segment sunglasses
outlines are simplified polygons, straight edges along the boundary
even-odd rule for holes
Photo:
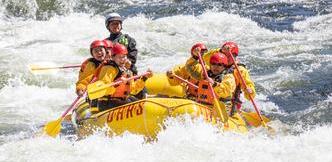
[[[226,65],[219,63],[211,63],[211,65],[218,66],[226,66]]]

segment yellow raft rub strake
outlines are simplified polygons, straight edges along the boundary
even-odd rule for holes
[[[84,136],[92,134],[96,129],[105,127],[105,125],[109,127],[108,135],[119,135],[126,131],[136,134],[143,135],[147,137],[156,137],[157,133],[162,129],[164,120],[168,117],[175,117],[187,114],[191,115],[193,118],[198,117],[202,117],[207,122],[215,124],[216,120],[213,116],[211,108],[191,100],[186,99],[164,98],[150,98],[141,100],[101,112],[94,114],[88,111],[90,110],[95,111],[96,107],[90,109],[88,104],[82,102],[75,111],[77,119],[78,129],[79,136]],[[246,124],[238,114],[233,115],[235,116],[229,118],[228,128],[223,129],[243,133],[247,132]],[[89,118],[86,114],[90,113],[92,114]]]

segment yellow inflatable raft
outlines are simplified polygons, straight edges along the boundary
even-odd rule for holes
[[[145,85],[149,95],[155,95],[171,97],[184,97],[185,95],[185,86],[177,85],[179,86],[171,86],[168,81],[167,76],[164,74],[154,74],[152,77],[146,80]]]
[[[170,86],[170,85],[165,74],[154,74],[154,76],[146,81],[146,86],[149,95],[160,96],[165,96],[163,97],[153,97],[141,100],[124,105],[101,112],[98,112],[98,108],[94,107],[90,108],[89,104],[82,100],[73,113],[73,123],[76,125],[79,136],[84,136],[94,133],[92,132],[99,128],[109,127],[109,135],[119,135],[126,131],[136,134],[144,135],[148,137],[155,137],[160,130],[162,129],[164,120],[169,117],[175,117],[187,114],[191,115],[193,117],[202,117],[205,121],[213,124],[217,123],[212,111],[213,108],[203,105],[191,100],[181,98],[185,96],[185,91],[183,86]],[[247,132],[246,122],[241,118],[239,114],[235,114],[233,117],[229,117],[228,123],[224,130],[230,130],[243,133],[243,132]],[[178,97],[176,98],[168,98],[170,97]]]
[[[187,99],[165,98],[146,98],[148,99],[141,100],[111,109],[102,112],[98,112],[97,108],[90,108],[88,103],[84,102],[79,105],[72,115],[75,117],[75,125],[77,125],[77,131],[80,137],[92,134],[96,129],[100,128],[109,127],[108,134],[111,135],[119,135],[126,131],[136,134],[144,135],[148,137],[155,137],[160,130],[162,129],[164,120],[169,117],[176,117],[181,115],[188,114],[194,117],[202,117],[207,122],[214,124],[216,123],[216,121],[212,114],[212,109],[206,106]],[[242,133],[247,131],[246,124],[242,118],[237,113],[234,116],[229,118],[228,127],[224,130],[231,130]]]

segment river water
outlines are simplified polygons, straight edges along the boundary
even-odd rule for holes
[[[77,0],[68,2],[64,0],[45,1],[31,0],[5,0],[0,2],[0,153],[0,161],[155,161],[332,161],[332,41],[332,2],[328,0],[314,1],[310,0],[218,1],[192,0],[122,0],[118,1],[110,0]],[[240,48],[239,58],[249,69],[256,86],[258,95],[256,101],[263,113],[273,119],[269,124],[277,130],[276,136],[269,136],[263,128],[254,129],[244,136],[230,132],[219,134],[216,128],[199,120],[180,122],[175,119],[168,119],[165,130],[159,133],[157,141],[146,143],[144,137],[128,133],[118,137],[108,138],[101,131],[79,142],[65,136],[54,138],[34,135],[45,122],[57,119],[75,98],[74,88],[78,73],[77,69],[62,70],[42,75],[35,75],[30,72],[28,66],[33,64],[61,66],[71,64],[79,64],[89,56],[89,45],[92,40],[104,38],[109,34],[104,25],[104,15],[115,10],[126,18],[123,25],[123,32],[129,34],[137,40],[138,56],[138,67],[141,72],[149,68],[156,72],[164,72],[178,64],[184,63],[189,56],[189,50],[195,42],[204,42],[210,49],[219,47],[222,42],[231,40],[237,42]],[[247,100],[243,106],[253,109]]]

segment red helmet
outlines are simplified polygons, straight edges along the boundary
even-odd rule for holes
[[[90,49],[92,49],[98,47],[106,47],[105,43],[103,41],[99,40],[97,40],[93,41],[90,45]]]
[[[113,45],[112,51],[112,55],[124,54],[127,55],[128,53],[127,48],[123,45],[119,43],[117,43]]]
[[[217,52],[213,54],[210,58],[210,64],[220,64],[228,66],[226,65],[228,65],[228,61],[227,57],[219,52]]]
[[[106,46],[106,48],[113,48],[113,44],[112,41],[108,40],[109,39],[104,39],[103,41]]]
[[[106,46],[104,42],[100,40],[97,40],[93,41],[90,45],[90,52],[92,55],[92,49],[96,48],[97,47],[104,47],[105,49]]]
[[[206,52],[208,50],[206,46],[202,43],[197,43],[193,45],[191,49],[191,54],[194,55],[193,53],[196,48],[200,48],[202,52]]]
[[[220,51],[226,55],[229,55],[229,50],[234,56],[238,56],[239,50],[238,45],[236,43],[232,42],[228,42],[224,43],[221,47],[221,50]]]

